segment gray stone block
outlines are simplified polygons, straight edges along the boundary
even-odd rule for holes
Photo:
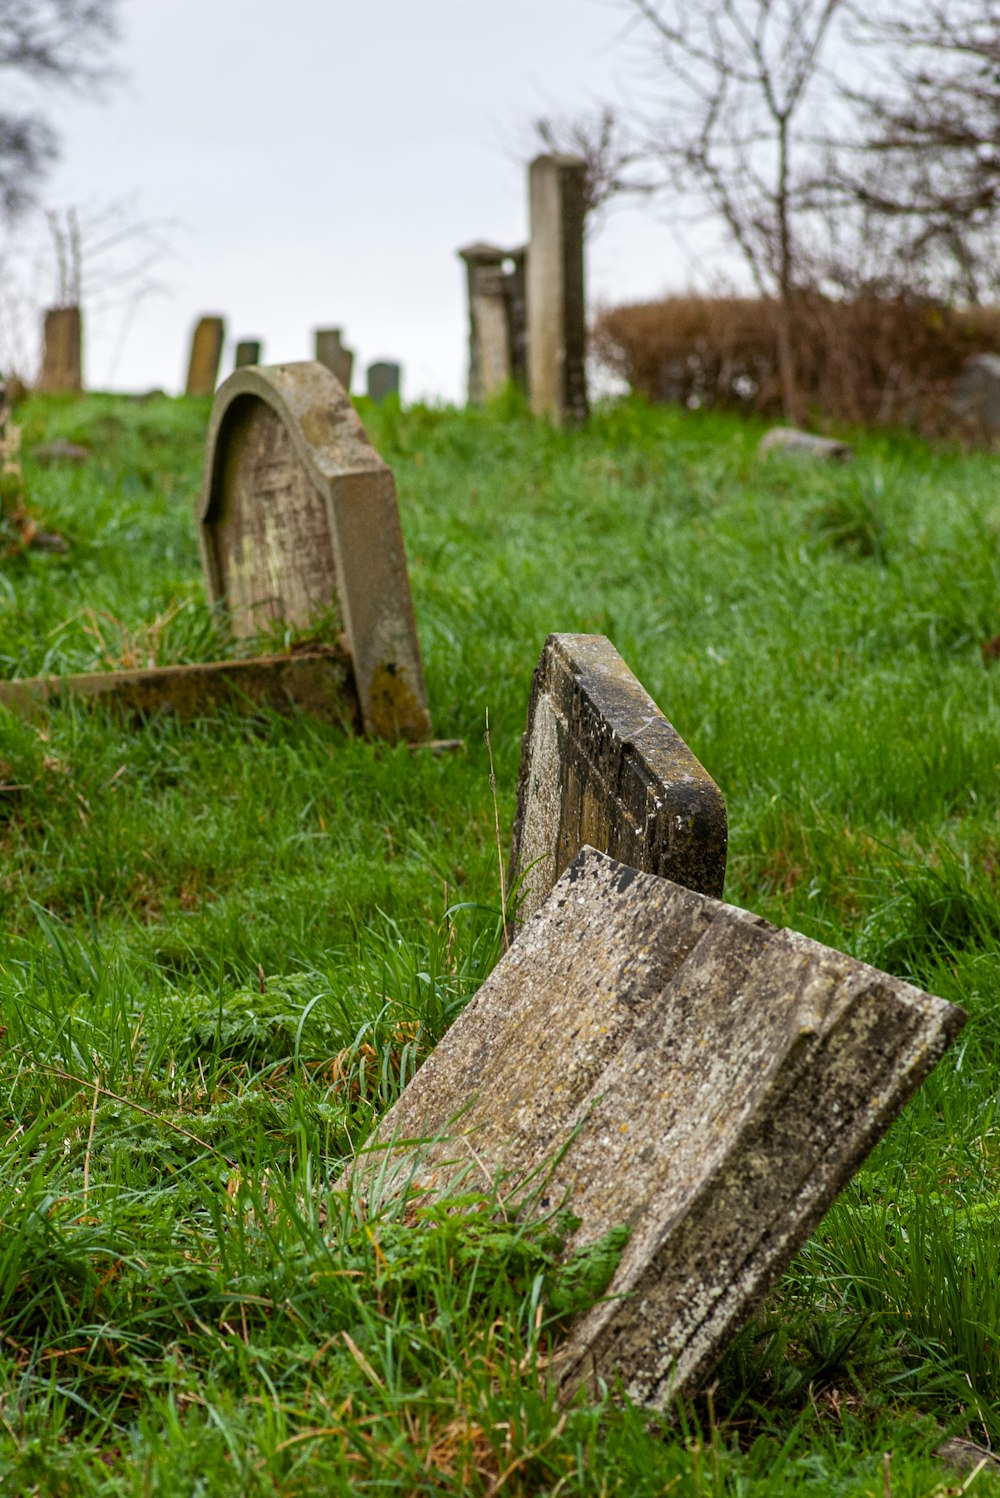
[[[586,375],[586,322],[584,240],[586,165],[581,158],[559,154],[538,156],[529,168],[530,239],[526,274],[528,378],[531,410],[559,425],[586,421],[588,410]]]
[[[853,451],[849,445],[834,439],[826,438],[787,427],[776,427],[768,431],[761,440],[758,451],[761,457],[766,457],[770,452],[779,451],[798,457],[829,461],[847,462],[853,458]]]
[[[376,361],[369,366],[367,372],[367,395],[376,405],[390,397],[400,397],[402,372],[400,364],[390,361]]]
[[[356,1207],[373,1206],[413,1187],[433,1192],[499,1185],[506,1211],[538,1219],[566,1206],[580,1222],[563,1249],[575,1254],[624,1224],[630,1235],[604,1298],[573,1322],[553,1367],[566,1397],[594,1378],[621,1379],[628,1396],[653,1408],[696,1386],[961,1028],[966,1015],[952,1005],[791,931],[585,848],[407,1088],[350,1176]]]
[[[192,339],[185,393],[190,396],[201,396],[213,394],[216,388],[225,332],[224,321],[221,316],[209,315],[201,318],[197,324]]]
[[[554,634],[548,638],[534,676],[522,751],[511,864],[511,883],[522,876],[520,918],[531,916],[585,843],[634,866],[716,897],[723,893],[727,846],[726,809],[722,793],[605,636]]]

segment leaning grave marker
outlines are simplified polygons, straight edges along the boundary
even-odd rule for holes
[[[722,896],[727,854],[727,814],[721,792],[605,636],[554,634],[546,641],[533,681],[522,750],[511,861],[511,886],[521,879],[518,915],[523,921],[537,910],[558,878],[587,843],[623,862],[713,896]]]
[[[227,604],[236,637],[253,635],[263,625],[280,618],[294,628],[308,626],[319,615],[336,619],[342,630],[338,644],[267,657],[0,683],[0,704],[29,714],[67,695],[112,698],[124,711],[145,714],[164,709],[189,718],[228,705],[287,710],[290,705],[349,726],[357,718],[368,735],[424,742],[430,727],[392,474],[373,449],[349,401],[328,370],[310,363],[240,369],[218,390],[206,450],[206,475],[198,505],[199,527],[209,598]]]
[[[753,1306],[771,1285],[964,1024],[964,1011],[801,935],[585,848],[406,1089],[349,1177],[356,1198],[382,1201],[396,1192],[498,1184],[507,1210],[544,1218],[565,1205],[579,1221],[563,1248],[570,1256],[624,1225],[631,1231],[604,1298],[572,1324],[554,1365],[565,1397],[593,1377],[619,1378],[632,1400],[656,1408],[704,1378]]]

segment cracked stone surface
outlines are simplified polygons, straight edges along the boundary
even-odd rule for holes
[[[353,1190],[369,1204],[407,1189],[487,1188],[498,1180],[509,1210],[542,1217],[565,1204],[581,1222],[564,1249],[573,1254],[624,1223],[631,1234],[605,1298],[573,1323],[556,1365],[565,1394],[594,1378],[620,1377],[631,1398],[655,1408],[705,1377],[758,1298],[771,1286],[841,1189],[944,1052],[966,1019],[961,1009],[791,931],[585,847],[400,1098],[352,1172]]]

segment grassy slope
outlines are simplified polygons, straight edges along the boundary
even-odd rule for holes
[[[1000,629],[995,463],[871,437],[845,471],[755,461],[756,429],[628,405],[599,416],[584,436],[559,436],[513,413],[365,412],[374,439],[396,472],[436,733],[467,739],[465,755],[444,759],[347,741],[306,721],[120,729],[85,710],[56,713],[43,730],[0,718],[0,870],[3,1171],[0,1175],[0,1476],[21,1492],[328,1492],[375,1482],[393,1491],[628,1492],[882,1492],[882,1451],[893,1449],[893,1494],[931,1492],[944,1477],[930,1455],[944,1426],[1000,1438],[996,1080],[1000,914],[997,904],[999,689],[977,646]],[[560,1414],[544,1384],[548,1319],[561,1304],[551,1244],[537,1233],[487,1230],[475,1207],[444,1224],[387,1223],[376,1233],[340,1219],[326,1189],[342,1159],[496,959],[498,888],[484,721],[490,713],[503,827],[508,828],[530,673],[549,629],[605,631],[726,792],[732,837],[727,897],[961,1001],[973,1015],[964,1037],[800,1257],[761,1318],[722,1365],[714,1398],[660,1436],[635,1412],[603,1402]],[[0,668],[15,675],[145,658],[196,659],[228,648],[202,601],[190,505],[199,481],[204,404],[89,401],[29,406],[25,440],[60,433],[94,446],[84,470],[27,473],[46,520],[73,538],[70,555],[15,558],[0,570]]]

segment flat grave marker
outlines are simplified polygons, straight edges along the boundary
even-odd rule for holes
[[[348,1176],[357,1207],[375,1206],[403,1192],[500,1187],[506,1212],[542,1219],[565,1206],[579,1222],[563,1247],[570,1256],[625,1227],[629,1235],[603,1299],[573,1322],[553,1365],[566,1397],[593,1378],[620,1379],[630,1398],[656,1409],[698,1383],[963,1026],[964,1011],[791,931],[585,848],[400,1097]]]

